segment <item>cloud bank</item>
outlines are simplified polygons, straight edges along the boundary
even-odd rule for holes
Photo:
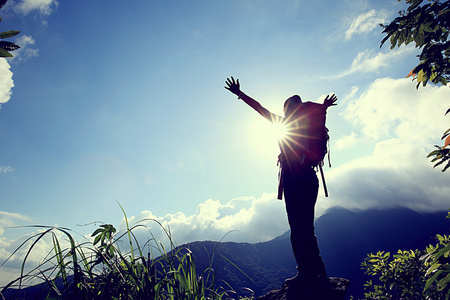
[[[418,211],[426,211],[447,210],[450,206],[448,200],[450,189],[448,185],[450,173],[432,169],[432,164],[425,156],[434,149],[433,145],[441,143],[440,138],[442,134],[448,127],[448,118],[443,115],[448,108],[449,88],[444,86],[431,86],[415,90],[415,83],[408,79],[399,79],[383,78],[377,80],[357,98],[350,100],[342,116],[353,124],[355,131],[338,141],[344,151],[351,152],[352,147],[360,147],[373,142],[374,148],[370,155],[341,166],[327,172],[327,181],[332,197],[319,202],[321,212],[333,205],[339,205],[349,208],[361,208],[399,206],[405,206]],[[345,147],[347,141],[351,142]]]
[[[223,204],[218,200],[214,200],[210,199],[198,205],[195,214],[188,216],[181,212],[160,217],[154,215],[149,211],[143,211],[140,215],[129,218],[128,223],[135,224],[145,225],[157,239],[166,242],[167,240],[166,235],[162,227],[169,230],[173,235],[177,244],[181,244],[198,240],[213,240],[218,241],[223,239],[225,241],[253,242],[266,241],[284,233],[288,229],[288,225],[283,201],[276,200],[276,194],[268,194],[264,193],[260,198],[250,197],[244,197],[233,199]],[[149,238],[148,229],[140,228],[136,234],[143,241]],[[126,225],[124,219],[118,228],[125,231]]]
[[[12,78],[13,74],[10,69],[10,65],[9,64],[5,58],[0,58],[0,109],[2,104],[7,102],[9,101],[11,97],[12,91],[11,91],[14,86],[14,83]]]

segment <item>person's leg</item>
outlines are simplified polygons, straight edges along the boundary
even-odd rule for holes
[[[283,176],[284,190],[287,214],[289,223],[291,228],[291,242],[295,258],[298,265],[298,272],[301,277],[310,278],[325,278],[326,274],[325,267],[321,258],[317,241],[314,231],[314,208],[318,192],[318,180],[314,170],[312,168],[302,170],[299,172],[285,172]]]

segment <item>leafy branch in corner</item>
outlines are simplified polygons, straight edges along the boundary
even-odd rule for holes
[[[438,149],[429,153],[427,157],[435,157],[430,161],[433,162],[438,162],[432,167],[434,168],[445,163],[446,163],[443,169],[442,168],[442,172],[445,172],[450,166],[450,147],[446,147],[450,145],[450,129],[448,129],[443,135],[441,139],[441,141],[445,139],[443,148],[442,146],[436,145],[434,146]],[[446,115],[450,112],[449,108],[446,113]]]
[[[0,33],[0,57],[13,57],[13,55],[9,52],[16,50],[20,48],[21,47],[16,44],[12,42],[6,41],[3,40],[8,38],[13,37],[20,33],[20,31],[16,31],[12,30],[11,31],[7,31],[3,32]],[[8,0],[0,0],[0,9],[5,5]],[[0,16],[0,23],[2,19]]]
[[[412,76],[418,81],[417,88],[421,82],[424,87],[429,80],[435,84],[441,83],[445,86],[450,79],[450,43],[448,39],[450,27],[450,1],[427,0],[428,4],[421,5],[425,0],[404,0],[410,5],[406,11],[400,11],[399,16],[387,25],[381,25],[384,29],[382,33],[386,34],[381,43],[380,48],[390,38],[391,48],[399,47],[403,44],[407,45],[413,41],[417,48],[421,48],[422,52],[419,56],[420,63],[407,75]]]
[[[379,24],[383,29],[382,33],[386,35],[381,42],[380,48],[388,40],[390,39],[391,49],[414,42],[416,47],[421,49],[421,53],[418,57],[420,62],[417,66],[413,68],[407,76],[417,80],[417,89],[421,84],[425,87],[428,81],[437,84],[447,85],[450,79],[450,41],[448,40],[450,29],[450,0],[445,1],[435,0],[404,0],[410,6],[405,10],[399,11],[399,16],[387,25]],[[432,162],[437,162],[434,167],[447,163],[442,170],[444,173],[450,166],[450,150],[446,148],[450,143],[450,129],[444,133],[442,139],[446,139],[443,147],[437,146],[437,149],[429,153],[428,157],[434,157]]]

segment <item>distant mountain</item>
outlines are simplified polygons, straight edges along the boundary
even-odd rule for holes
[[[354,295],[357,299],[363,295],[363,285],[367,279],[360,267],[361,263],[368,254],[383,251],[395,252],[399,249],[424,249],[427,244],[434,243],[433,237],[437,234],[449,234],[450,222],[444,218],[448,212],[427,213],[422,214],[406,208],[376,209],[361,211],[352,211],[339,207],[333,207],[316,220],[315,227],[320,249],[329,276],[342,277],[351,280],[352,284],[347,294]],[[212,266],[216,272],[217,280],[227,283],[237,290],[243,287],[251,288],[259,297],[272,289],[279,289],[284,280],[296,274],[296,265],[292,252],[289,237],[289,232],[270,241],[256,244],[225,242],[221,243],[208,241],[204,242],[194,242],[182,246],[190,249],[193,253],[198,270],[208,267],[212,261]]]
[[[368,278],[360,269],[360,265],[368,253],[376,253],[377,251],[396,252],[400,249],[404,250],[411,249],[424,249],[428,244],[435,243],[434,238],[436,234],[449,234],[450,222],[445,219],[447,212],[427,213],[419,213],[406,208],[375,209],[353,212],[339,207],[335,207],[330,209],[316,221],[316,233],[321,251],[329,276],[343,277],[351,280],[352,285],[347,293],[357,296],[363,296],[363,285]]]
[[[201,242],[195,242],[182,246],[188,248],[193,254],[198,271],[211,267],[216,271],[218,285],[225,287],[229,285],[239,292],[239,289],[244,287],[252,289],[259,295],[271,290],[279,288],[286,278],[292,277],[296,274],[295,261],[291,249],[289,238],[284,238],[277,240],[273,240],[269,242],[253,244],[247,243],[221,242],[223,243],[209,241]]]

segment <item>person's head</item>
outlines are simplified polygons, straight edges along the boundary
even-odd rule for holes
[[[294,95],[286,100],[284,104],[284,110],[285,116],[287,116],[294,112],[297,109],[298,105],[302,103],[302,101],[299,95]]]

